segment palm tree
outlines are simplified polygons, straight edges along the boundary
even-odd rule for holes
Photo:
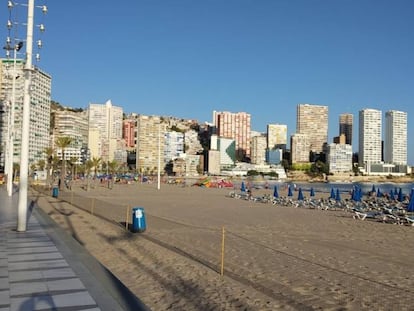
[[[69,164],[71,169],[71,173],[70,190],[72,185],[72,184],[75,179],[75,177],[77,174],[77,164],[78,158],[74,157],[71,157],[69,160]]]
[[[107,166],[108,170],[112,177],[111,182],[113,188],[113,185],[115,181],[115,176],[114,176],[117,172],[119,167],[118,162],[117,164],[116,160],[114,160],[112,161],[107,163]],[[108,189],[110,185],[109,181],[108,180]]]
[[[77,170],[78,166],[77,161],[78,163],[78,158],[75,157],[71,157],[69,160],[71,168],[72,180],[74,180],[77,174]]]
[[[72,143],[73,139],[69,137],[65,136],[61,137],[58,137],[55,143],[56,143],[56,146],[62,150],[62,167],[60,177],[59,187],[61,191],[62,186],[62,182],[63,182],[66,176],[66,168],[65,149]]]
[[[90,184],[89,177],[91,169],[94,167],[94,164],[92,160],[87,160],[85,163],[85,171],[87,183],[86,187],[86,191],[89,191],[90,189]]]
[[[118,165],[119,166],[116,160],[114,160],[110,162],[109,161],[107,165],[108,167],[109,172],[112,174],[116,173],[118,169]]]
[[[108,172],[108,162],[104,162],[103,160],[101,167],[102,172]]]
[[[60,161],[58,157],[53,157],[52,160],[51,167],[51,171],[54,172],[58,170],[58,169],[61,165],[62,161]]]
[[[32,163],[30,166],[30,171],[32,172],[36,170],[37,166],[35,163]]]
[[[93,157],[92,159],[92,163],[94,168],[94,173],[96,179],[98,169],[102,161],[102,158],[97,157]]]
[[[37,164],[38,166],[40,171],[43,171],[45,168],[46,164],[45,160],[41,159],[42,160],[39,160]]]

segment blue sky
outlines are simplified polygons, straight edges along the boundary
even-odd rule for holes
[[[329,106],[329,141],[338,134],[338,120],[341,113],[353,113],[355,122],[354,151],[357,151],[358,111],[365,108],[380,109],[384,112],[393,109],[408,112],[408,139],[413,139],[414,126],[410,121],[414,113],[413,103],[414,95],[414,18],[414,1],[408,0],[179,0],[69,1],[35,1],[36,5],[48,4],[49,12],[44,18],[38,8],[35,17],[36,24],[45,23],[46,31],[42,36],[44,46],[38,66],[52,75],[52,98],[64,105],[86,108],[89,102],[102,103],[109,99],[125,111],[151,115],[166,115],[212,122],[212,110],[237,112],[244,111],[252,114],[252,130],[264,131],[269,123],[287,124],[289,134],[295,133],[296,124],[296,105],[303,103]],[[414,165],[414,144],[409,144],[409,164]],[[6,25],[7,17],[6,10],[1,10],[0,18]]]

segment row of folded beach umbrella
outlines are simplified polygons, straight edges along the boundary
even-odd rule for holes
[[[391,189],[388,195],[389,198],[403,202],[404,200],[404,195],[401,188]],[[362,187],[354,186],[351,192],[351,199],[354,201],[361,201],[363,196],[362,191]],[[337,189],[331,188],[330,196],[329,199],[334,199],[338,201],[341,201],[340,191],[337,187]],[[385,195],[381,191],[379,187],[377,188],[373,185],[370,193],[373,194],[377,197],[382,197]],[[303,200],[304,196],[303,192],[300,187],[298,190],[298,200]],[[279,197],[277,186],[275,184],[273,195],[276,199]],[[288,197],[293,197],[293,193],[291,185],[288,185]],[[240,189],[242,192],[246,192],[246,187],[243,181]],[[315,192],[314,188],[310,188],[310,196],[313,197],[315,196]],[[414,187],[411,192],[410,197],[411,199],[414,189]]]
[[[356,202],[361,202],[363,197],[362,191],[362,187],[354,186],[351,192],[351,199]],[[389,198],[402,202],[404,201],[404,195],[400,187],[398,191],[396,187],[395,189],[390,189]],[[409,198],[409,203],[407,207],[407,212],[414,212],[414,187],[411,191]],[[337,201],[341,201],[340,191],[337,187],[336,191],[332,187],[329,198]],[[374,184],[371,193],[375,193],[377,197],[382,197],[383,195],[379,188],[376,190]],[[303,192],[300,187],[298,191],[298,196],[297,200],[299,201],[304,200],[304,196]],[[274,190],[273,195],[275,199],[279,197],[277,186],[274,186]],[[288,196],[291,197],[293,196],[292,187],[289,184],[288,189]],[[310,188],[310,196],[313,197],[315,196],[315,192],[313,188]]]
[[[339,189],[336,190],[336,193],[332,187],[330,199],[331,198],[332,198],[338,201],[340,201],[341,200],[340,193]],[[298,190],[298,196],[297,200],[304,200],[304,195],[301,187]],[[278,190],[277,186],[274,186],[273,197],[275,198],[279,198]],[[292,188],[289,184],[288,186],[288,197],[293,197],[293,193]],[[310,188],[310,197],[314,197],[315,196],[315,192],[314,188]]]
[[[400,202],[404,202],[404,195],[401,188],[396,188],[389,191],[388,197],[392,199]],[[362,187],[354,186],[351,192],[351,200],[357,202],[361,202],[363,198]],[[340,189],[331,188],[329,199],[332,199],[337,201],[341,201]],[[414,187],[409,196],[409,202],[407,208],[407,212],[414,212]],[[384,195],[380,190],[373,185],[371,191],[371,195],[375,195],[377,197],[383,197]],[[297,201],[304,201],[304,195],[301,187],[300,189],[299,187]],[[277,185],[274,186],[273,197],[275,198],[279,198],[279,195]],[[293,193],[291,185],[288,185],[288,197],[293,197]],[[315,190],[312,188],[310,188],[310,196],[313,197],[315,196]],[[246,191],[246,188],[244,182],[242,182],[240,191]]]

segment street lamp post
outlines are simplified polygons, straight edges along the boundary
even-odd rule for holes
[[[160,177],[161,153],[161,123],[159,123],[158,126],[158,162],[157,179],[157,189],[160,190]]]
[[[28,0],[27,30],[26,43],[26,60],[24,70],[24,90],[23,109],[22,128],[21,151],[20,171],[19,188],[18,213],[17,226],[17,232],[25,232],[27,228],[27,204],[28,182],[28,168],[29,146],[30,107],[30,86],[31,82],[32,60],[33,30],[34,8],[34,0]]]

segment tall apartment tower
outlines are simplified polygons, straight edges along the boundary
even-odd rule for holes
[[[131,119],[127,119],[123,121],[123,137],[125,141],[126,147],[129,149],[135,148],[135,120]]]
[[[324,106],[305,104],[299,104],[297,107],[297,124],[296,133],[301,134],[307,135],[309,139],[310,147],[310,151],[317,153],[322,153],[327,142],[328,138],[328,107]]]
[[[230,112],[221,112],[213,111],[213,122],[216,130],[216,134],[220,137],[234,139],[236,147],[236,155],[238,159],[243,159],[251,155],[250,147],[251,139],[251,115],[245,112],[232,113]]]
[[[57,151],[57,155],[62,159],[62,150],[59,150],[55,144],[59,137],[70,137],[72,141],[71,145],[65,149],[65,159],[77,158],[77,164],[83,163],[84,157],[84,152],[88,145],[88,113],[85,109],[84,111],[59,110],[54,113],[53,143],[53,149]]]
[[[164,134],[166,131],[166,124],[162,122],[161,117],[157,116],[136,115],[136,122],[136,169],[142,173],[154,173],[158,171],[158,163],[162,164],[160,168],[161,173],[164,169]]]
[[[308,163],[309,161],[310,140],[308,135],[295,133],[295,134],[291,135],[291,162],[292,164],[299,163]]]
[[[267,127],[267,147],[269,150],[277,148],[278,149],[286,149],[287,141],[287,125],[279,124],[268,124]]]
[[[401,165],[407,165],[407,113],[399,111],[392,110],[386,112],[385,117],[385,126],[384,159],[386,163],[389,163]]]
[[[368,168],[370,164],[380,163],[382,159],[382,113],[380,110],[372,109],[365,109],[360,111],[359,112],[359,165],[362,167],[368,166]]]
[[[163,159],[164,165],[168,163],[170,161],[182,155],[185,151],[184,137],[184,133],[179,132],[175,131],[169,131],[164,133],[164,141],[163,150],[162,150],[164,154]]]
[[[340,115],[339,120],[339,136],[343,134],[344,136],[345,134],[345,143],[349,145],[352,145],[353,125],[353,114],[347,113],[345,113]]]
[[[13,163],[20,163],[23,110],[24,86],[24,61],[20,59],[16,59],[16,71],[14,71],[14,60],[8,59],[2,59],[0,63],[0,118],[1,122],[0,127],[0,147],[1,145],[0,167],[4,167],[4,152],[7,148],[7,143],[9,140],[9,135],[13,134],[14,147]],[[36,164],[40,160],[46,159],[44,151],[50,145],[50,113],[51,91],[51,76],[36,67],[33,67],[31,82],[31,99],[30,114],[29,137],[29,165]],[[14,128],[9,128],[12,97],[12,90],[13,80],[15,80],[14,97]]]
[[[10,137],[13,136],[13,163],[17,163],[20,162],[20,148],[21,150],[20,138],[15,137],[18,130],[21,134],[21,129],[24,85],[23,72],[24,63],[23,60],[16,60],[16,72],[14,72],[14,60],[2,59],[0,70],[1,71],[0,78],[1,91],[0,98],[0,108],[1,112],[0,117],[0,140],[1,144],[0,155],[0,162],[1,172],[3,172],[6,159],[6,154],[8,154]],[[11,128],[11,111],[13,78],[18,76],[20,77],[15,79],[15,100],[14,113],[15,119],[13,128]]]
[[[254,164],[258,164],[260,165],[265,164],[266,160],[266,153],[267,141],[266,136],[262,135],[257,135],[252,137],[251,158],[251,163]]]
[[[122,107],[113,106],[111,100],[109,100],[104,104],[100,104],[90,103],[88,108],[89,122],[89,136],[88,143],[92,157],[100,157],[105,162],[114,160],[114,153],[118,142],[122,140],[123,111]]]

